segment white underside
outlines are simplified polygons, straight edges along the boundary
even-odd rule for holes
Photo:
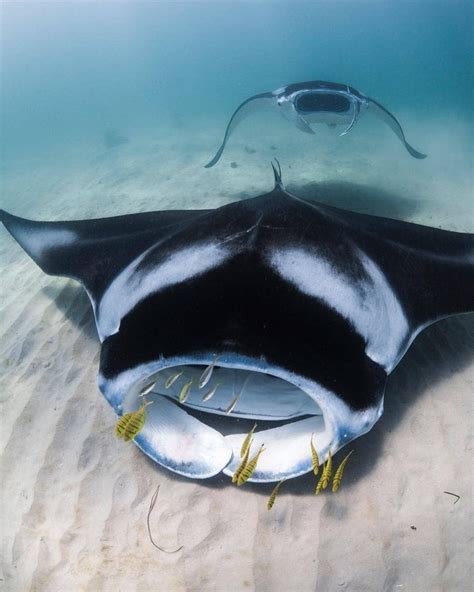
[[[173,368],[160,372],[159,379],[152,392],[155,396],[161,394],[178,401],[180,392],[185,384],[193,379],[193,384],[188,397],[184,405],[197,410],[222,415],[231,415],[238,418],[269,420],[284,420],[306,415],[319,415],[321,411],[315,402],[302,391],[290,383],[275,377],[262,373],[217,367],[213,371],[211,379],[205,387],[199,390],[198,383],[204,368],[197,366],[182,366],[183,373],[169,389],[165,388],[166,379],[176,374],[179,369]],[[206,401],[202,400],[205,395],[217,385],[217,389],[211,399]],[[227,411],[237,396],[238,400],[230,414]]]
[[[340,125],[347,125],[351,123],[354,117],[354,113],[352,109],[348,110],[350,111],[340,113],[334,112],[323,112],[325,111],[315,112],[301,113],[302,117],[310,124],[317,124]]]
[[[284,380],[262,373],[215,367],[208,385],[200,389],[198,385],[204,367],[194,366],[182,366],[163,370],[149,382],[158,379],[152,391],[144,397],[153,404],[148,406],[145,426],[135,442],[159,463],[176,472],[192,478],[208,478],[222,471],[231,476],[240,462],[240,449],[248,431],[229,435],[224,435],[191,415],[192,410],[238,419],[252,419],[257,423],[251,454],[257,451],[261,443],[265,445],[265,450],[250,481],[257,482],[274,481],[298,476],[311,470],[310,441],[313,433],[313,442],[322,453],[326,453],[330,443],[330,438],[320,408],[306,393]],[[124,412],[137,409],[143,400],[133,389],[122,406]],[[267,422],[287,420],[293,422],[274,428],[258,430],[258,420]],[[179,396],[184,386],[192,380],[193,384],[185,402],[179,404]],[[180,372],[184,373],[167,389],[166,380]],[[202,401],[203,397],[218,384],[217,390],[210,400]],[[237,402],[230,413],[229,408],[237,396]],[[293,420],[299,417],[306,417],[298,421]]]

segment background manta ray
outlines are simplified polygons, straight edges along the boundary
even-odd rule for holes
[[[474,236],[364,215],[305,201],[286,192],[276,168],[274,190],[258,197],[210,210],[167,211],[72,222],[33,222],[1,211],[1,220],[16,240],[46,273],[74,278],[83,284],[91,300],[102,346],[98,386],[118,415],[139,408],[143,389],[157,381],[148,397],[152,402],[144,428],[135,439],[138,446],[159,464],[190,478],[206,478],[220,473],[232,474],[239,463],[239,452],[247,431],[242,432],[240,419],[259,422],[254,441],[255,449],[266,446],[251,481],[269,482],[298,476],[312,470],[309,446],[311,436],[322,460],[369,430],[382,414],[385,381],[420,331],[440,318],[474,310]],[[208,400],[196,385],[204,367],[215,361],[216,366],[208,386],[217,390]],[[208,425],[225,416],[234,427],[228,434]],[[185,401],[178,402],[184,386],[194,380]],[[164,382],[179,371],[184,372],[169,389]]]
[[[364,95],[352,87],[338,83],[319,81],[312,81],[288,85],[275,91],[258,94],[247,99],[235,110],[227,126],[222,143],[215,156],[205,167],[209,168],[215,165],[221,157],[227,141],[237,125],[252,113],[268,105],[277,107],[280,113],[295,124],[297,128],[306,133],[315,134],[309,124],[314,123],[325,123],[331,126],[342,125],[346,126],[340,135],[345,135],[351,130],[361,115],[366,111],[372,112],[389,126],[412,156],[418,159],[423,159],[427,156],[419,152],[409,145],[399,122],[388,110],[375,100]]]

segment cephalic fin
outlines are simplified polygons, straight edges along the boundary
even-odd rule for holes
[[[352,120],[349,126],[341,133],[338,135],[341,137],[345,135],[351,131],[357,120],[359,113],[360,108],[359,107],[357,103],[357,107],[355,104],[354,107],[354,112]]]
[[[297,112],[295,108],[293,108],[294,112],[294,116],[293,120],[297,128],[303,132],[306,133],[314,135],[315,133],[306,120],[302,115]]]

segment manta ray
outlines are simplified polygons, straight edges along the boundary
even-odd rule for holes
[[[321,81],[310,81],[301,83],[291,84],[271,92],[260,93],[249,98],[239,105],[233,114],[227,126],[222,144],[213,158],[205,167],[209,168],[214,166],[219,160],[230,136],[239,123],[251,114],[267,106],[271,106],[277,109],[284,117],[292,122],[300,130],[309,134],[315,134],[310,124],[317,123],[325,123],[330,126],[344,125],[345,129],[339,134],[343,136],[350,132],[362,114],[368,111],[374,114],[389,126],[403,144],[411,156],[418,159],[423,159],[427,156],[415,150],[406,140],[402,127],[396,118],[384,106],[350,86],[343,84]]]
[[[279,167],[274,166],[275,188],[260,196],[213,209],[159,211],[100,219],[64,222],[35,222],[1,211],[1,220],[11,234],[45,273],[73,278],[82,284],[91,301],[101,346],[98,386],[119,417],[140,407],[144,390],[149,403],[145,425],[134,441],[142,451],[165,468],[190,478],[205,479],[221,473],[232,475],[240,461],[240,451],[250,424],[257,423],[252,447],[266,446],[250,482],[274,482],[311,472],[310,439],[323,460],[372,428],[382,414],[386,381],[420,331],[438,319],[474,310],[474,236],[351,212],[298,198],[284,188]],[[205,367],[207,387],[199,389]]]

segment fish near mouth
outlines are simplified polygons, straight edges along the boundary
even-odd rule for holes
[[[336,417],[323,394],[310,390],[315,386],[279,368],[263,368],[247,363],[224,360],[216,362],[209,382],[199,389],[199,382],[206,368],[205,364],[191,363],[186,360],[167,360],[166,367],[158,368],[164,362],[154,364],[156,371],[151,367],[132,370],[113,380],[100,379],[99,386],[119,415],[136,411],[145,402],[153,403],[147,407],[145,424],[133,440],[145,453],[161,465],[178,474],[195,479],[204,479],[222,473],[232,477],[241,462],[241,449],[247,435],[255,424],[250,454],[254,456],[263,445],[264,449],[249,481],[265,483],[294,478],[313,470],[310,444],[312,440],[321,462],[354,437],[338,425]]]

